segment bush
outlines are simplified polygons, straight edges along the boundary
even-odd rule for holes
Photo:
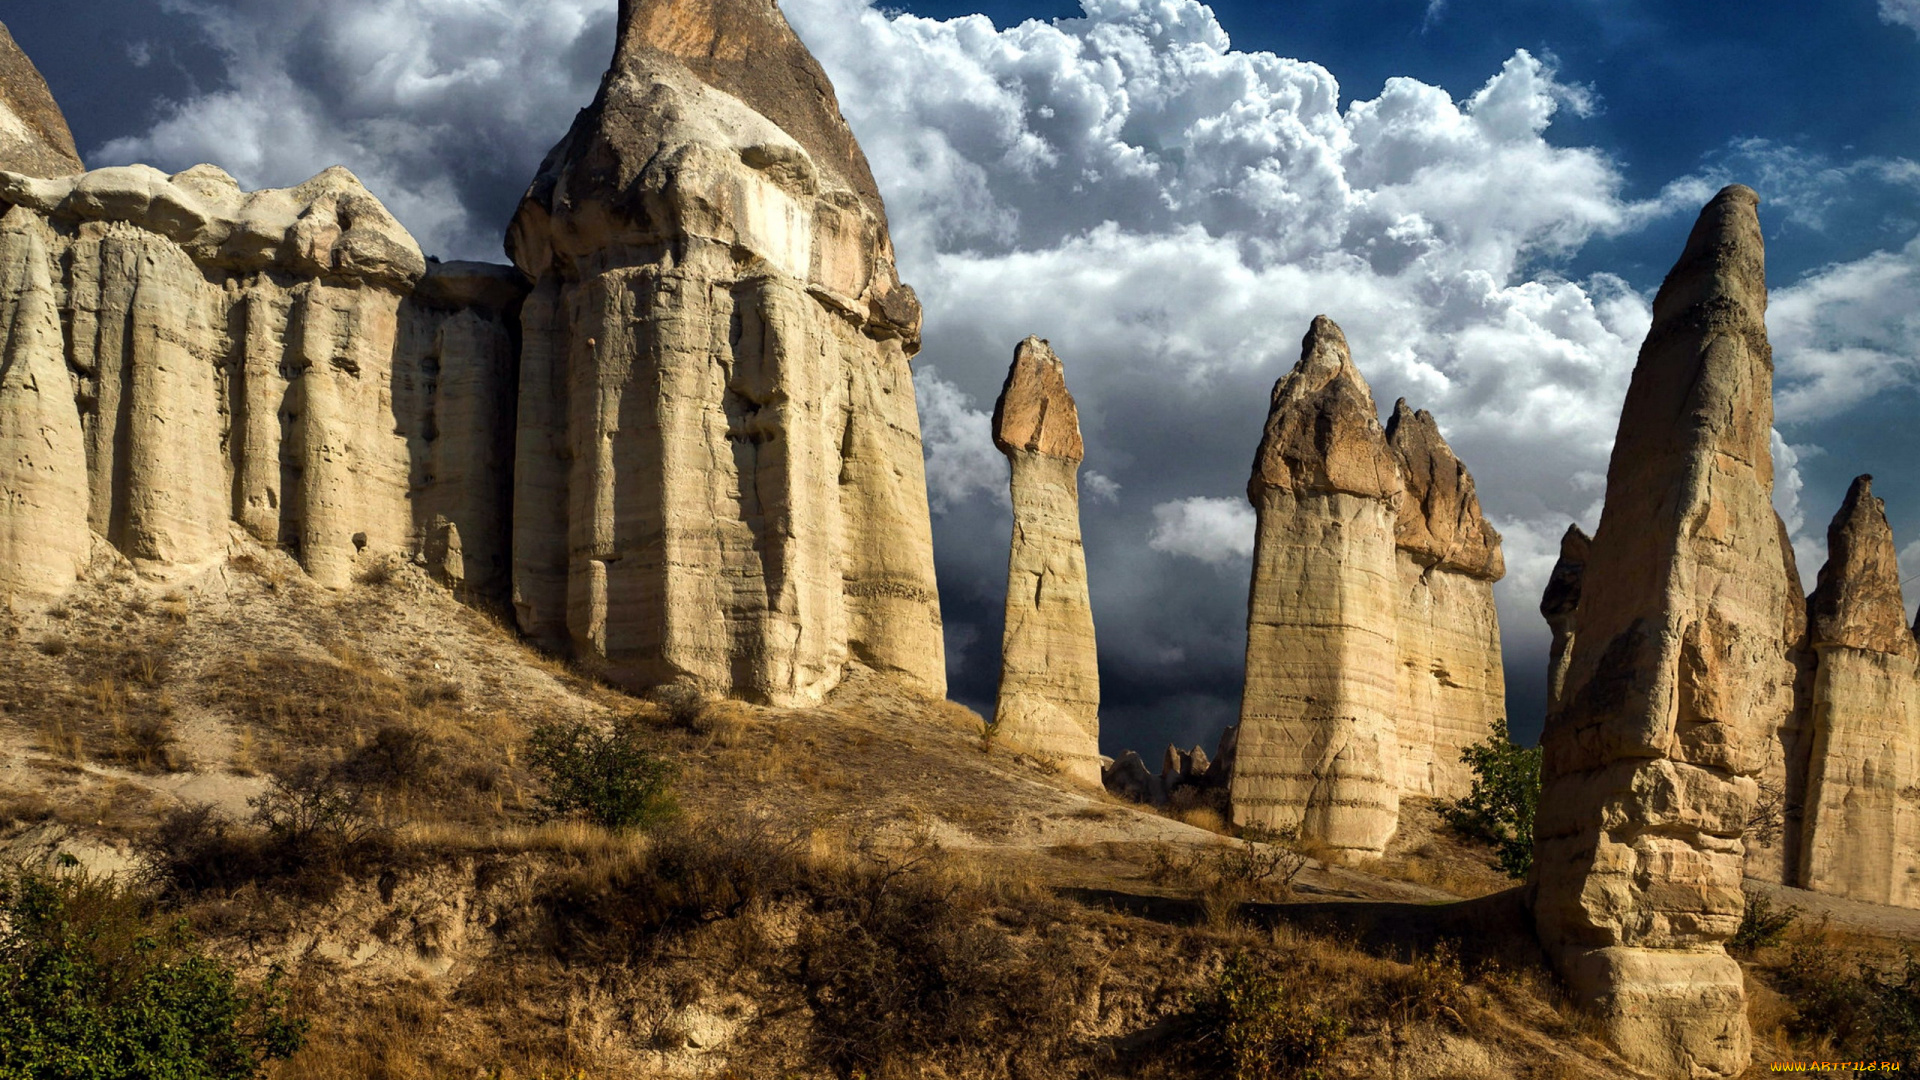
[[[1494,844],[1496,868],[1519,880],[1527,877],[1532,865],[1534,820],[1540,794],[1542,753],[1539,747],[1522,747],[1512,743],[1504,717],[1492,723],[1490,739],[1465,749],[1460,758],[1476,775],[1468,796],[1442,807],[1442,815],[1454,828],[1467,835]]]
[[[674,816],[677,808],[669,788],[676,774],[673,765],[642,746],[637,729],[625,724],[603,734],[584,722],[541,725],[531,734],[528,761],[547,783],[548,791],[542,798],[542,806],[553,816],[581,814],[609,829],[647,830]]]
[[[1728,944],[1731,949],[1749,954],[1779,943],[1799,916],[1800,909],[1791,905],[1781,910],[1776,910],[1771,900],[1765,895],[1749,888],[1743,890],[1745,902],[1742,920],[1735,934]]]
[[[143,897],[86,877],[21,874],[4,881],[6,920],[0,932],[0,1076],[15,1080],[117,1080],[127,1076],[173,1080],[225,1080],[256,1076],[267,1061],[290,1056],[301,1045],[305,1023],[289,1017],[275,974],[259,987],[242,986],[229,967],[202,954],[183,921],[161,921]]]
[[[189,895],[210,890],[230,890],[249,883],[273,884],[285,891],[317,900],[330,896],[343,877],[361,873],[395,854],[390,833],[366,815],[357,796],[333,783],[324,772],[305,768],[285,777],[274,777],[267,792],[250,802],[254,810],[250,829],[233,824],[207,806],[175,809],[137,846],[146,880],[164,894]]]
[[[1829,1039],[1834,1047],[1844,1047],[1849,1058],[1899,1061],[1908,1066],[1920,1065],[1920,959],[1907,952],[1896,969],[1883,970],[1859,958],[1850,961],[1822,940],[1810,939],[1793,945],[1783,966],[1774,970],[1774,977],[1796,1011],[1786,1025],[1800,1035]]]
[[[1200,1057],[1220,1075],[1235,1080],[1323,1080],[1322,1066],[1343,1043],[1347,1034],[1346,1022],[1309,1005],[1297,992],[1290,992],[1281,979],[1242,952],[1231,957],[1192,1012]]]

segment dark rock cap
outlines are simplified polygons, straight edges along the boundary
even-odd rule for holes
[[[1908,656],[1920,655],[1920,650],[1906,624],[1896,547],[1881,499],[1872,495],[1870,474],[1855,478],[1828,530],[1828,560],[1819,572],[1817,586],[1808,601],[1812,645],[1849,647]]]
[[[4,24],[0,24],[0,111],[19,121],[20,131],[0,118],[0,170],[47,178],[66,176],[85,171],[69,128],[42,75],[16,43]]]
[[[1317,316],[1303,339],[1301,360],[1276,385],[1271,397],[1270,412],[1249,483],[1249,498],[1257,503],[1263,490],[1285,488],[1298,492],[1333,491],[1373,497],[1393,497],[1402,490],[1398,465],[1386,442],[1369,388],[1354,365],[1343,332],[1329,317]]]
[[[995,446],[1008,455],[1016,451],[1036,452],[1077,462],[1084,459],[1084,447],[1078,423],[1076,405],[1064,381],[1064,365],[1045,340],[1030,335],[1018,345],[1005,383],[993,409],[992,428]]]
[[[1406,494],[1400,504],[1396,536],[1397,546],[1413,555],[1422,565],[1439,567],[1489,581],[1505,576],[1500,534],[1484,518],[1471,475],[1449,447],[1430,412],[1411,410],[1404,398],[1398,401],[1386,428],[1386,441],[1400,463]]]

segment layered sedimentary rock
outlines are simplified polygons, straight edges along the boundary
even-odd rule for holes
[[[1056,759],[1067,774],[1090,785],[1100,783],[1098,736],[1099,684],[1096,647],[1079,518],[1077,474],[1084,452],[1074,401],[1065,384],[1063,363],[1045,341],[1031,336],[1020,343],[993,414],[993,442],[1010,461],[1013,522],[1007,586],[1001,675],[995,717],[999,736]]]
[[[1609,468],[1606,503],[1584,573],[1560,707],[1548,716],[1534,867],[1537,931],[1575,994],[1594,1008],[1623,1054],[1660,1075],[1729,1076],[1746,1068],[1750,1047],[1740,969],[1722,947],[1742,918],[1742,833],[1770,747],[1793,705],[1794,668],[1786,653],[1803,617],[1797,587],[1785,579],[1784,531],[1771,505],[1771,354],[1765,331],[1764,258],[1754,192],[1734,185],[1707,205],[1655,300],[1653,324],[1633,374]]]
[[[1581,595],[1582,578],[1591,546],[1591,538],[1576,524],[1571,524],[1562,538],[1560,552],[1540,602],[1540,611],[1548,623],[1551,633],[1547,695],[1547,707],[1549,714],[1559,709],[1563,699],[1567,668],[1576,634],[1576,616]]]
[[[0,23],[0,170],[40,177],[58,177],[82,172],[84,168],[66,121],[39,71],[15,42],[5,25]]]
[[[1811,735],[1796,883],[1811,890],[1880,903],[1920,906],[1920,807],[1909,793],[1920,780],[1920,648],[1905,620],[1896,548],[1881,500],[1871,494],[1871,476],[1856,478],[1828,531],[1829,558],[1809,599],[1810,643],[1817,657],[1808,730]]]
[[[0,384],[0,438],[15,450],[0,462],[0,543],[0,588],[25,598],[55,596],[69,584],[92,530],[149,571],[191,566],[225,553],[232,521],[267,543],[284,544],[324,585],[344,586],[367,560],[422,551],[439,519],[442,534],[458,530],[472,561],[504,571],[506,455],[487,444],[506,433],[498,417],[512,388],[510,316],[520,287],[483,268],[429,267],[414,241],[348,171],[336,167],[293,189],[246,192],[217,167],[201,166],[173,176],[135,165],[50,180],[0,172],[0,336],[11,362]],[[442,426],[459,427],[452,446],[438,439]]]
[[[524,309],[513,525],[513,596],[522,628],[635,688],[671,684],[787,705],[817,701],[857,662],[943,693],[944,664],[922,456],[908,358],[918,349],[919,303],[897,277],[883,209],[865,160],[841,117],[829,82],[770,0],[622,0],[618,52],[595,100],[545,162],[510,227],[509,253],[535,285]]]
[[[1429,797],[1460,798],[1469,792],[1473,776],[1461,760],[1461,750],[1487,739],[1493,724],[1506,716],[1504,674],[1493,584],[1505,574],[1500,535],[1484,518],[1471,476],[1446,442],[1430,412],[1411,410],[1402,398],[1388,423],[1385,438],[1399,463],[1404,485],[1396,526],[1398,705],[1396,710],[1401,792]]]
[[[1322,315],[1313,321],[1296,367],[1277,384],[1247,492],[1258,518],[1250,598],[1245,683],[1231,791],[1233,823],[1273,829],[1299,827],[1301,834],[1336,848],[1379,851],[1397,826],[1400,774],[1396,713],[1401,691],[1397,658],[1399,580],[1396,533],[1403,490],[1399,467],[1378,420],[1376,407],[1338,326]]]

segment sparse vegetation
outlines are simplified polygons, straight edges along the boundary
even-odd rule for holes
[[[673,765],[645,746],[633,724],[616,725],[612,731],[599,731],[584,722],[540,725],[529,738],[528,759],[549,787],[540,804],[548,813],[558,816],[579,814],[609,829],[649,829],[674,815],[677,805],[669,789],[676,772]]]
[[[1540,796],[1541,749],[1513,744],[1504,717],[1494,722],[1488,739],[1463,751],[1460,759],[1470,767],[1475,777],[1469,795],[1441,809],[1446,822],[1463,833],[1494,844],[1496,867],[1515,879],[1526,879],[1532,864],[1534,818]]]
[[[1319,1009],[1283,981],[1277,973],[1241,951],[1231,957],[1192,1009],[1196,1046],[1203,1061],[1231,1080],[1322,1080],[1322,1068],[1348,1037],[1348,1023]]]
[[[20,872],[0,882],[7,914],[0,932],[0,1076],[22,1080],[117,1080],[125,1076],[176,1080],[239,1080],[257,1075],[267,1061],[288,1057],[301,1046],[304,1024],[288,1015],[276,974],[259,986],[245,986],[229,967],[206,955],[183,921],[161,917],[144,897],[109,882],[76,875],[48,876]]]
[[[1853,953],[1833,947],[1819,935],[1809,934],[1789,947],[1784,961],[1768,973],[1794,1009],[1784,1025],[1792,1033],[1808,1040],[1818,1050],[1855,1059],[1898,1061],[1909,1067],[1920,1065],[1920,959],[1908,951],[1894,958]]]
[[[1777,909],[1769,897],[1747,886],[1743,889],[1745,905],[1741,922],[1728,947],[1734,951],[1750,955],[1762,949],[1779,944],[1800,915],[1800,910],[1792,905]]]

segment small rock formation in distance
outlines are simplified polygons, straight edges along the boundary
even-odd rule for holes
[[[16,43],[5,25],[0,23],[0,170],[43,178],[65,176],[85,171],[66,120],[39,71]]]
[[[1079,517],[1077,474],[1084,452],[1074,401],[1065,384],[1063,363],[1044,340],[1029,336],[1018,347],[993,413],[993,440],[1010,462],[1013,521],[1005,609],[1002,666],[995,717],[999,737],[1057,760],[1065,774],[1092,786],[1101,783],[1098,741],[1099,682],[1094,630]]]
[[[1561,704],[1571,647],[1576,635],[1575,617],[1581,597],[1581,583],[1592,540],[1577,524],[1570,524],[1561,541],[1560,552],[1540,601],[1540,611],[1548,623],[1552,635],[1549,658],[1547,705],[1549,713],[1557,710]]]
[[[945,695],[944,656],[921,444],[908,359],[919,349],[920,304],[896,274],[884,209],[865,159],[840,114],[830,82],[770,0],[621,0],[617,52],[595,99],[545,161],[510,226],[508,253],[534,286],[524,308],[513,522],[513,599],[522,629],[632,689],[670,685],[789,707],[818,702],[855,664],[894,675],[932,695]]]
[[[1734,1076],[1747,1068],[1750,1052],[1742,972],[1722,947],[1742,920],[1743,832],[1774,737],[1793,711],[1794,668],[1786,653],[1803,617],[1798,586],[1785,580],[1784,531],[1771,504],[1771,351],[1766,337],[1764,255],[1754,192],[1731,185],[1708,203],[1655,300],[1653,322],[1628,389],[1608,474],[1606,502],[1582,579],[1560,705],[1547,719],[1534,867],[1536,931],[1576,996],[1599,1016],[1614,1046],[1639,1066],[1662,1076]]]

